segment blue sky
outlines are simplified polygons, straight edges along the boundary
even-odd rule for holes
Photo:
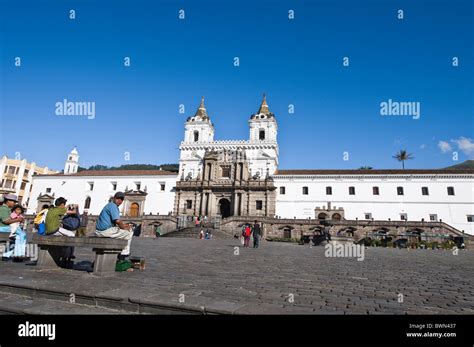
[[[279,123],[280,168],[357,168],[365,164],[378,168],[397,168],[401,166],[391,156],[404,147],[416,157],[406,164],[406,168],[436,168],[452,165],[474,156],[473,51],[474,26],[472,1],[391,1],[387,0],[335,1],[270,0],[236,1],[201,0],[133,1],[114,0],[24,1],[0,0],[0,96],[1,128],[0,154],[14,157],[17,151],[25,159],[60,170],[70,149],[77,144],[82,167],[96,164],[115,165],[134,163],[171,163],[179,161],[178,146],[183,137],[185,117],[194,114],[202,95],[206,97],[206,107],[216,129],[216,139],[248,139],[248,118],[258,109],[263,92]],[[93,101],[96,105],[95,119],[78,116],[59,116],[55,114],[55,103],[65,98],[71,101]],[[380,116],[380,103],[387,100],[421,102],[421,117],[416,120],[409,116]],[[459,161],[453,162],[451,151],[459,151]],[[131,57],[131,67],[124,67],[124,57]],[[452,67],[452,57],[459,57],[459,67]],[[76,10],[76,20],[69,19],[70,9]],[[185,10],[185,20],[178,19],[179,9]],[[397,19],[398,9],[404,10],[404,20]],[[294,104],[295,114],[288,114],[288,104]],[[21,67],[15,67],[15,57],[21,57]],[[349,57],[349,67],[343,67],[343,57]],[[180,103],[185,105],[185,114],[178,113]],[[295,18],[288,20],[289,9],[294,10]],[[234,67],[234,57],[240,57],[240,66]],[[124,152],[130,152],[130,162],[124,161]],[[342,160],[347,150],[350,160]]]

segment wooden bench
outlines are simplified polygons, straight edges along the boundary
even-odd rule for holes
[[[62,247],[75,247],[92,248],[96,255],[95,258],[93,272],[98,275],[110,274],[114,273],[118,254],[120,254],[123,249],[127,244],[126,240],[101,237],[77,237],[55,236],[42,236],[35,233],[31,239],[31,243],[37,244],[39,248],[38,260],[37,265],[41,268],[57,268],[59,263],[59,259],[63,251]]]

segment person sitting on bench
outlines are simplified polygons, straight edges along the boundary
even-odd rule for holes
[[[118,207],[123,203],[125,196],[123,192],[117,192],[114,196],[111,202],[108,203],[102,210],[97,221],[95,235],[99,237],[107,237],[111,238],[124,239],[128,241],[127,246],[121,251],[120,259],[123,260],[130,255],[130,248],[133,235],[132,226],[131,224],[127,224],[120,220],[120,212]]]
[[[75,237],[75,230],[69,230],[65,228],[61,227],[61,223],[63,216],[68,215],[77,215],[77,205],[71,205],[66,208],[67,200],[63,197],[58,197],[55,202],[55,207],[49,209],[45,219],[45,232],[47,236],[52,236],[50,235],[59,236]]]
[[[62,225],[63,217],[66,218],[76,216],[78,212],[78,205],[70,205],[66,207],[67,200],[63,197],[58,197],[55,202],[55,206],[49,209],[45,219],[45,236],[57,236],[76,237],[76,228],[66,227],[66,221]],[[63,265],[69,266],[71,260],[75,258],[74,253],[74,247],[63,247],[61,259]]]

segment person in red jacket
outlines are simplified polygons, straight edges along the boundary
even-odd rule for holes
[[[249,224],[246,224],[243,230],[244,243],[244,247],[249,247],[249,243],[252,232],[252,228],[251,227]]]

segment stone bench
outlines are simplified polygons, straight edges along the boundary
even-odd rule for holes
[[[39,250],[37,266],[43,269],[50,268],[57,268],[62,251],[62,247],[76,247],[91,248],[96,253],[95,258],[93,272],[98,275],[111,274],[115,272],[117,257],[127,244],[127,240],[97,237],[77,237],[55,236],[42,236],[35,233],[31,238],[30,242],[38,245]]]

